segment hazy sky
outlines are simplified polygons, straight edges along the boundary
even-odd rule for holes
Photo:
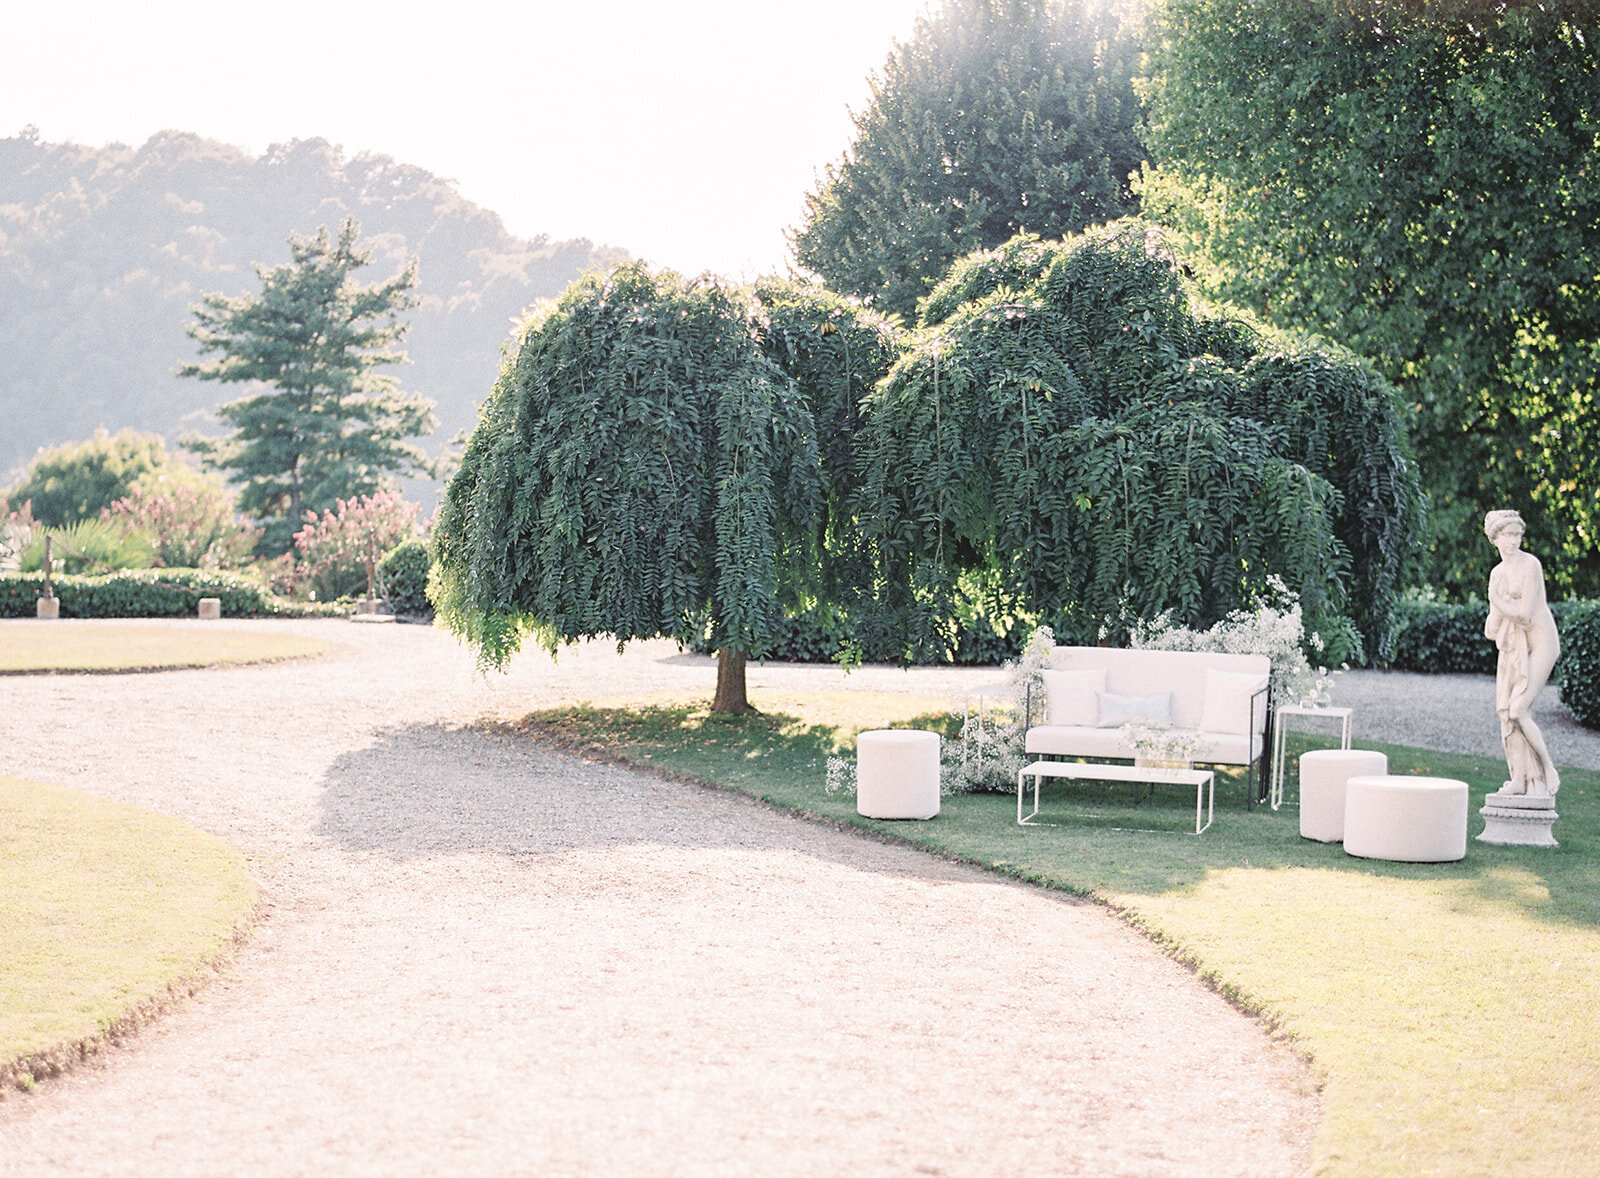
[[[258,152],[273,142],[321,136],[354,153],[379,152],[456,180],[464,196],[499,213],[514,234],[587,237],[680,270],[749,278],[787,266],[785,229],[798,224],[815,176],[844,153],[852,134],[847,108],[860,109],[893,42],[908,38],[925,0],[594,0],[590,3],[383,3],[287,0],[268,5],[164,0],[92,3],[8,5],[8,50],[0,79],[0,138],[36,124],[44,140],[138,145],[159,129],[189,130]]]

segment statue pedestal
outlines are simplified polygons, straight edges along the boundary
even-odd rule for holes
[[[1486,823],[1484,831],[1476,837],[1478,841],[1496,845],[1557,846],[1552,829],[1557,816],[1554,806],[1554,798],[1550,796],[1515,794],[1498,791],[1486,795],[1485,804],[1480,812]]]

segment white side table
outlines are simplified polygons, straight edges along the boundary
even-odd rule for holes
[[[1340,719],[1341,723],[1341,749],[1347,750],[1351,747],[1353,710],[1349,707],[1286,705],[1275,709],[1273,724],[1273,751],[1271,767],[1270,800],[1273,811],[1279,809],[1283,802],[1283,783],[1287,728],[1285,721],[1288,716],[1297,716]]]

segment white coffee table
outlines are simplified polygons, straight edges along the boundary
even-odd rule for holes
[[[1040,760],[1024,766],[1018,773],[1017,819],[1018,825],[1058,825],[1038,821],[1041,779],[1045,777],[1150,784],[1170,783],[1196,786],[1196,835],[1200,834],[1211,825],[1214,812],[1214,770],[1163,768],[1133,765]],[[1030,775],[1034,778],[1033,810],[1025,817],[1023,811],[1025,778]]]
[[[1270,803],[1274,811],[1282,806],[1284,789],[1283,783],[1287,728],[1283,718],[1292,716],[1336,718],[1341,721],[1341,749],[1347,750],[1351,747],[1352,729],[1352,709],[1348,707],[1285,705],[1275,709],[1273,723],[1273,753],[1271,761]]]

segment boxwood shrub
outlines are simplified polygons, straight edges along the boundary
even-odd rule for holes
[[[325,604],[295,602],[272,594],[261,585],[240,575],[223,571],[166,568],[123,571],[101,576],[56,576],[51,579],[63,618],[114,618],[195,616],[200,597],[219,597],[224,617],[311,616],[344,612]],[[0,618],[35,618],[36,601],[43,591],[43,574],[0,573]]]
[[[396,615],[419,616],[431,616],[434,610],[426,595],[426,588],[432,559],[428,545],[420,539],[412,539],[401,543],[384,555],[379,564],[381,579],[391,609]]]

